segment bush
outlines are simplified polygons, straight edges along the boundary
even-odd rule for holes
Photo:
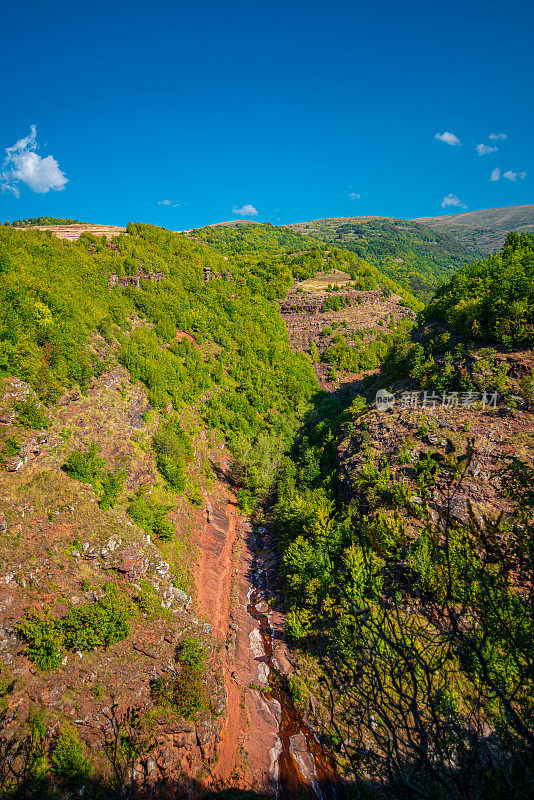
[[[199,669],[206,666],[208,655],[207,649],[202,640],[196,637],[187,637],[176,647],[176,655],[182,665],[186,665],[195,669]]]
[[[93,442],[84,450],[77,450],[72,452],[67,459],[64,465],[64,469],[70,477],[85,483],[93,483],[97,481],[104,468],[106,462],[99,455],[100,449],[97,443]]]
[[[92,484],[96,491],[101,491],[102,495],[99,502],[102,509],[106,510],[114,506],[123,489],[127,473],[122,467],[115,470],[105,471],[106,461],[99,456],[100,449],[97,443],[93,442],[84,450],[77,450],[72,452],[67,459],[63,468],[71,478],[87,483]]]
[[[172,695],[172,702],[178,714],[186,719],[190,719],[206,706],[207,701],[207,697],[204,674],[189,664],[185,664],[174,684]]]
[[[107,648],[129,636],[129,620],[133,614],[132,606],[127,598],[119,593],[115,586],[107,585],[103,598],[93,603],[89,603],[77,608],[73,608],[63,617],[55,620],[33,617],[18,626],[18,633],[26,640],[28,657],[41,670],[48,671],[60,666],[65,650],[75,650],[88,651],[103,647]]]
[[[27,647],[26,651],[29,659],[42,671],[49,671],[60,666],[64,655],[64,650],[60,628],[56,620],[33,618],[18,626],[17,631],[27,642]]]
[[[79,738],[77,731],[69,726],[63,728],[54,745],[51,758],[52,767],[55,775],[70,785],[83,783],[91,777],[92,768],[85,755],[85,748]]]
[[[295,673],[288,678],[288,685],[290,694],[294,704],[297,709],[302,710],[309,697],[309,691],[303,679]]]
[[[20,442],[16,438],[12,436],[5,441],[2,450],[2,458],[6,459],[10,458],[19,454],[21,446]]]
[[[193,718],[198,712],[207,706],[208,700],[205,681],[208,658],[208,650],[200,638],[190,636],[184,639],[176,648],[176,658],[179,662],[181,667],[179,675],[173,680],[161,678],[155,681],[152,687],[152,693],[156,702],[171,706],[180,716],[189,719]]]
[[[174,489],[182,492],[185,488],[185,473],[186,463],[192,459],[193,451],[188,437],[181,428],[177,420],[161,425],[154,437],[153,443],[155,450],[158,469]]]
[[[128,513],[141,528],[148,534],[152,534],[164,541],[168,541],[172,540],[175,534],[175,525],[165,517],[171,509],[171,506],[149,501],[144,496],[140,495],[133,500],[128,509]]]
[[[112,508],[115,504],[124,487],[126,476],[126,471],[122,469],[116,469],[118,470],[106,472],[100,481],[103,494],[100,503],[100,507],[105,510]]]
[[[38,406],[34,398],[30,398],[23,402],[19,402],[14,404],[15,409],[18,413],[18,422],[23,427],[29,429],[47,429],[50,425],[50,419],[44,410]]]

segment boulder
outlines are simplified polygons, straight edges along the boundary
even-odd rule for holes
[[[13,456],[15,457],[8,458],[5,462],[5,467],[8,472],[16,472],[23,466],[24,462],[23,458],[19,456]]]

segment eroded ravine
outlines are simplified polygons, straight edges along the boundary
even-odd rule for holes
[[[227,700],[226,714],[218,749],[218,761],[210,767],[211,783],[256,789],[281,798],[301,797],[307,794],[311,798],[339,798],[341,794],[333,761],[294,705],[287,687],[287,679],[292,670],[283,636],[284,620],[276,592],[277,562],[273,534],[262,527],[253,526],[247,518],[241,516],[232,496],[225,501],[222,497],[210,504],[204,531],[200,540],[200,557],[196,576],[198,612],[213,625],[214,638],[222,644],[222,661]]]
[[[250,571],[250,589],[248,597],[247,612],[255,622],[261,638],[261,651],[258,637],[251,636],[251,641],[255,641],[255,657],[258,662],[259,673],[266,681],[264,698],[278,707],[278,733],[275,751],[274,775],[276,782],[277,795],[281,798],[303,797],[303,791],[311,798],[338,798],[340,794],[339,781],[334,761],[310,727],[305,723],[302,713],[295,707],[285,681],[278,671],[273,654],[273,638],[275,634],[270,618],[271,614],[269,608],[274,599],[264,558],[269,555],[269,538],[265,528],[259,527],[251,531],[255,553],[252,559]],[[266,561],[272,563],[272,559],[268,557]]]

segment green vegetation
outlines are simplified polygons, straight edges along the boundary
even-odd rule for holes
[[[174,537],[175,533],[174,525],[167,519],[167,515],[172,507],[150,500],[146,495],[140,493],[132,502],[128,508],[128,513],[135,521],[147,534],[151,534],[164,541],[169,541]]]
[[[126,477],[126,470],[120,467],[115,470],[106,470],[106,461],[99,456],[100,450],[99,446],[93,441],[85,450],[76,450],[71,453],[64,464],[64,469],[70,477],[85,483],[91,483],[96,492],[101,492],[100,506],[105,510],[114,506],[123,490]]]
[[[46,618],[32,617],[18,626],[18,632],[27,643],[27,656],[39,669],[47,671],[59,667],[66,651],[88,651],[100,648],[107,648],[127,637],[129,633],[129,620],[133,614],[132,604],[113,584],[108,584],[101,599],[70,610],[62,617],[55,619],[51,617]]]
[[[63,726],[53,746],[51,757],[51,763],[53,772],[60,780],[73,787],[82,785],[90,778],[92,771],[92,766],[87,758],[84,746],[80,740],[77,731],[70,726]]]
[[[534,234],[527,233],[519,234],[513,232],[508,234],[503,250],[483,261],[475,262],[461,269],[450,282],[437,292],[426,313],[427,320],[437,319],[447,322],[453,329],[470,338],[496,342],[507,348],[528,347],[534,345]]]
[[[466,732],[480,713],[496,731],[522,776],[522,758],[530,765],[529,736],[512,714],[524,720],[534,714],[534,685],[530,670],[534,625],[529,608],[532,593],[530,543],[534,532],[531,525],[533,469],[516,460],[507,467],[508,495],[516,500],[512,515],[480,525],[463,523],[451,517],[434,525],[425,501],[431,491],[439,490],[445,499],[460,485],[471,457],[469,451],[445,456],[432,452],[417,465],[418,496],[403,480],[394,479],[387,461],[373,458],[352,478],[353,492],[342,487],[335,451],[349,431],[358,431],[365,443],[365,402],[360,399],[347,408],[331,398],[325,398],[310,415],[291,459],[283,461],[275,516],[283,547],[283,570],[288,611],[288,633],[295,646],[314,656],[331,693],[322,696],[337,720],[345,720],[351,744],[338,754],[341,762],[356,777],[363,759],[386,781],[388,766],[409,776],[411,769],[421,770],[421,788],[409,797],[431,797],[434,780],[455,789],[462,781],[461,769],[450,772],[448,759],[453,752],[457,760],[483,758],[476,739],[469,754],[462,750]],[[518,554],[529,563],[521,578],[512,578],[514,559]],[[417,538],[407,536],[407,521],[423,519],[423,526]],[[435,753],[445,725],[449,731],[447,755]],[[497,769],[488,784],[494,788],[503,777]],[[398,760],[394,749],[401,740],[406,750]],[[497,541],[506,534],[507,542],[496,557]],[[444,623],[455,609],[454,625]]]
[[[153,685],[153,696],[157,703],[170,707],[181,717],[192,720],[208,703],[208,697],[205,683],[208,658],[208,652],[203,641],[196,637],[190,636],[183,640],[176,649],[176,657],[180,667],[180,671],[177,677],[170,680],[166,678],[158,678]]]
[[[83,392],[117,358],[134,382],[142,381],[150,398],[154,459],[167,485],[151,495],[142,491],[129,502],[128,514],[147,533],[164,542],[176,532],[163,499],[186,490],[192,503],[202,503],[198,473],[204,454],[196,431],[214,432],[213,441],[224,439],[231,451],[239,505],[249,513],[270,508],[279,536],[289,639],[313,661],[317,686],[299,671],[287,683],[295,707],[312,712],[317,697],[327,710],[325,736],[341,768],[367,791],[369,775],[380,792],[407,788],[408,798],[465,798],[474,775],[485,796],[501,800],[505,784],[528,797],[531,779],[534,706],[533,469],[526,461],[509,460],[494,477],[509,503],[496,519],[454,515],[451,500],[461,487],[474,456],[471,442],[434,449],[433,420],[421,417],[410,429],[410,439],[396,440],[391,452],[381,453],[369,423],[371,413],[365,397],[319,392],[309,358],[291,351],[277,304],[295,282],[334,269],[347,272],[357,288],[398,294],[417,307],[415,299],[377,268],[384,269],[423,296],[465,257],[428,231],[393,220],[350,224],[350,230],[323,232],[328,245],[289,229],[257,224],[199,229],[186,237],[135,223],[111,245],[88,234],[75,243],[61,242],[39,232],[0,228],[0,373],[17,375],[31,384],[42,402],[51,403],[73,384]],[[322,334],[332,337],[322,355],[314,344],[310,356],[328,365],[333,381],[339,371],[361,372],[384,365],[376,385],[408,377],[423,389],[505,390],[508,376],[498,348],[527,347],[533,345],[533,236],[509,236],[502,254],[464,267],[435,296],[412,333],[409,321],[350,334],[336,322]],[[154,588],[143,582],[134,601],[110,585],[100,600],[70,609],[62,617],[30,617],[17,627],[29,658],[41,671],[58,668],[67,653],[109,647],[125,638],[135,611],[151,613],[159,606]],[[157,678],[150,688],[158,709],[193,721],[210,707],[210,651],[205,641],[190,635],[176,647],[176,673]],[[69,454],[63,466],[69,477],[93,485],[103,508],[111,508],[124,490],[123,469],[110,470],[95,442]],[[67,784],[85,771],[84,747],[64,728],[50,750],[50,769]],[[17,407],[19,424],[29,428],[45,427],[48,417],[36,401]],[[135,274],[141,265],[145,273],[162,272],[164,279],[109,289],[109,276]],[[13,436],[4,443],[2,457],[18,452],[20,444]],[[344,302],[332,287],[326,305],[340,311]],[[490,736],[503,758],[487,755]],[[533,395],[529,375],[523,382],[525,397]],[[336,246],[349,242],[355,253]],[[394,259],[401,248],[404,266]],[[476,351],[474,339],[488,346]]]
[[[192,459],[193,451],[189,439],[181,428],[177,419],[168,423],[162,424],[154,437],[153,443],[157,456],[157,465],[159,470],[173,488],[179,491],[183,491],[185,487],[185,471],[186,463]]]
[[[19,454],[21,447],[21,442],[12,436],[4,441],[1,453],[4,460],[10,458]]]
[[[45,429],[49,427],[50,421],[47,413],[40,406],[35,399],[31,398],[23,402],[18,402],[13,406],[18,413],[18,423],[23,427],[29,429]]]
[[[271,300],[283,296],[295,281],[305,281],[318,273],[343,272],[350,275],[353,289],[372,290],[382,287],[388,294],[395,293],[400,295],[408,306],[416,308],[422,307],[411,292],[390,277],[387,272],[354,253],[336,246],[326,245],[321,241],[286,227],[276,227],[268,223],[262,224],[252,223],[236,227],[221,225],[193,230],[189,235],[196,241],[202,240],[222,254],[233,259],[234,265],[232,269],[234,277],[239,281],[246,282],[250,288],[261,292]],[[338,297],[328,298],[326,308],[341,308],[342,300]],[[334,287],[330,286],[328,291],[333,291]]]
[[[8,226],[10,225],[14,227],[22,227],[22,228],[35,225],[60,225],[83,224],[81,221],[72,219],[51,217],[47,216],[41,216],[35,218],[21,219],[11,222],[5,222],[4,225]]]
[[[534,235],[510,233],[502,251],[483,261],[476,262],[461,269],[454,278],[439,291],[421,316],[419,324],[411,333],[392,340],[384,361],[385,372],[394,377],[410,376],[424,388],[428,387],[441,392],[452,390],[507,393],[506,367],[496,347],[505,350],[531,347],[534,342]],[[530,385],[528,375],[518,389],[530,403]],[[477,349],[484,342],[497,346]],[[447,322],[447,329],[443,330],[443,321]]]
[[[475,454],[466,422],[463,447],[448,440],[434,450],[433,420],[421,415],[413,440],[399,443],[395,460],[369,437],[370,412],[363,398],[319,396],[280,472],[275,519],[281,539],[288,633],[296,647],[312,655],[320,675],[328,736],[343,768],[361,783],[363,768],[396,798],[467,797],[475,779],[478,797],[519,797],[532,793],[532,720],[534,716],[534,630],[533,603],[534,468],[520,459],[496,455],[490,479],[508,501],[505,511],[481,519],[466,501],[465,513],[457,514],[454,504],[471,478]],[[464,268],[436,295],[415,331],[390,338],[381,376],[382,385],[391,385],[391,378],[407,377],[439,392],[451,389],[506,391],[506,366],[496,348],[475,349],[474,339],[492,341],[504,348],[531,346],[534,290],[534,236],[510,234],[502,253]],[[347,357],[347,342],[339,334],[324,356],[337,366]],[[486,761],[485,743],[489,730],[498,742],[502,759]]]
[[[231,448],[249,442],[251,455],[260,437],[271,442],[275,451],[290,438],[295,416],[315,391],[315,378],[308,359],[289,350],[284,323],[271,300],[283,293],[294,278],[284,260],[274,258],[263,264],[227,261],[212,248],[152,226],[129,224],[128,233],[115,238],[113,247],[87,233],[71,244],[39,231],[0,227],[0,265],[3,275],[0,290],[0,374],[12,374],[28,381],[45,402],[55,401],[67,387],[77,384],[85,392],[92,377],[100,374],[109,366],[109,359],[96,352],[90,342],[98,335],[119,348],[118,359],[129,371],[132,381],[143,380],[152,404],[162,412],[196,404],[206,426],[223,432]],[[173,422],[165,423],[155,440],[159,465],[171,485],[180,490],[183,486],[183,468],[189,452]],[[140,288],[108,288],[109,275],[135,273],[141,263],[146,272],[164,271],[163,282],[142,282]],[[209,266],[214,276],[208,285],[203,284],[204,268]],[[176,338],[176,329],[189,331],[195,338]],[[316,266],[309,266],[306,274],[312,274]]]
[[[357,331],[351,345],[341,333],[336,333],[332,342],[321,355],[320,360],[325,363],[340,371],[356,373],[377,368],[381,363],[391,347],[410,329],[412,324],[410,320],[400,321],[397,331],[392,332],[387,329],[380,331],[368,342],[364,342],[364,331]]]
[[[534,205],[525,205],[474,211],[436,217],[422,218],[415,221],[454,238],[467,247],[489,254],[501,249],[509,232],[532,232],[534,228]]]
[[[429,227],[414,221],[385,218],[333,218],[298,224],[291,227],[296,232],[307,232],[313,237],[329,242],[338,247],[351,251],[372,264],[406,290],[422,300],[427,300],[441,281],[448,278],[463,264],[472,260],[476,253],[450,236],[437,232]]]

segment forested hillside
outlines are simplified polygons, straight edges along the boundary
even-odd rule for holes
[[[214,250],[163,230],[141,225],[129,225],[128,234],[117,238],[114,246],[85,234],[78,243],[60,242],[50,235],[4,228],[0,232],[1,295],[3,328],[0,345],[1,369],[30,383],[45,401],[56,400],[65,388],[77,383],[82,389],[106,367],[91,345],[91,336],[98,334],[118,348],[118,359],[134,378],[145,382],[152,405],[160,409],[205,399],[200,410],[207,425],[221,429],[236,444],[241,436],[253,440],[262,433],[274,438],[287,433],[293,411],[314,387],[313,374],[306,360],[288,352],[285,329],[277,311],[268,301],[287,290],[293,278],[289,267],[278,262],[247,269],[237,264],[228,265]],[[108,290],[109,276],[135,274],[140,267],[148,274],[163,271],[163,282],[142,282],[140,289]],[[196,344],[176,339],[176,328],[192,333]],[[204,267],[222,276],[204,284]],[[147,323],[131,325],[137,314]],[[314,269],[313,264],[304,268],[308,273]]]
[[[373,289],[381,286],[402,296],[408,306],[420,308],[422,304],[416,300],[410,289],[390,277],[387,272],[380,269],[365,258],[337,246],[326,245],[321,240],[288,227],[251,223],[246,225],[234,226],[226,225],[210,226],[188,232],[191,239],[205,242],[222,254],[231,257],[249,268],[253,266],[255,272],[270,274],[277,272],[280,276],[279,291],[286,285],[290,275],[299,281],[309,278],[319,271],[327,273],[337,270],[348,272],[356,288]]]
[[[299,223],[291,226],[294,231],[315,237],[352,251],[373,264],[408,291],[426,302],[438,284],[449,277],[462,265],[475,257],[472,248],[467,247],[453,238],[415,221],[375,217],[343,217]]]
[[[463,265],[425,307],[382,271],[382,262],[288,228],[254,224],[201,228],[184,235],[132,222],[113,240],[83,232],[78,241],[61,240],[46,231],[0,227],[0,497],[0,651],[0,790],[22,797],[27,784],[71,798],[81,791],[94,798],[172,791],[178,797],[230,787],[319,797],[387,797],[393,800],[518,800],[533,794],[533,498],[534,236],[510,234],[501,253]]]
[[[439,293],[412,332],[398,336],[375,383],[364,388],[363,396],[345,393],[317,399],[282,469],[275,516],[282,543],[289,633],[299,653],[300,697],[311,691],[310,715],[326,734],[344,770],[366,796],[401,798],[518,798],[532,795],[533,685],[532,606],[534,511],[533,368],[532,345],[531,319],[534,307],[533,236],[510,234],[502,253],[462,269]],[[374,407],[376,389],[386,390],[384,406]],[[477,306],[479,324],[473,328],[472,307]]]
[[[309,359],[291,350],[275,298],[283,296],[295,279],[288,266],[246,264],[224,257],[206,245],[151,226],[133,224],[113,241],[84,232],[77,243],[44,232],[3,225],[0,231],[0,497],[0,602],[5,613],[0,624],[0,792],[17,792],[36,779],[33,765],[38,764],[41,790],[69,793],[82,785],[91,796],[136,790],[132,778],[142,759],[157,765],[180,790],[207,765],[216,766],[220,734],[228,715],[241,715],[241,700],[228,701],[224,682],[231,682],[222,645],[228,632],[234,550],[239,544],[236,501],[244,508],[258,506],[272,489],[281,454],[290,444],[299,417],[318,387]],[[221,764],[222,776],[247,766],[237,747]],[[156,767],[142,774],[150,785]]]

